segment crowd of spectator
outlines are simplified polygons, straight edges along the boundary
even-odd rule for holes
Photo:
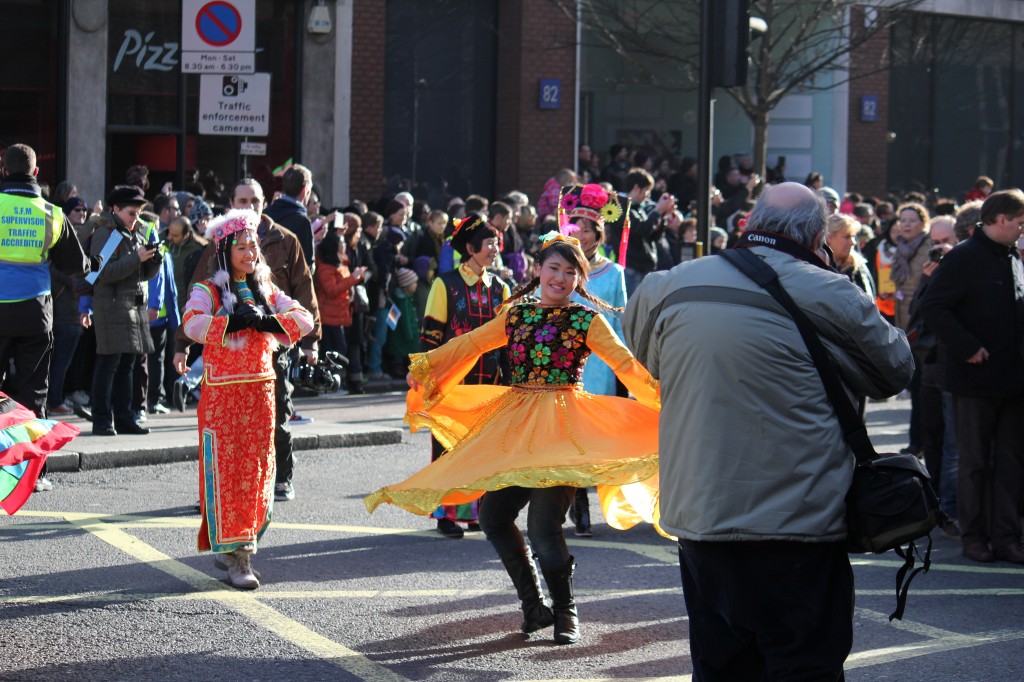
[[[381,197],[334,208],[323,207],[312,173],[298,165],[282,178],[263,178],[264,214],[298,239],[319,305],[322,328],[319,351],[335,351],[348,359],[342,393],[364,394],[368,382],[406,376],[409,354],[419,350],[421,324],[431,283],[441,273],[458,267],[444,241],[456,222],[471,214],[481,214],[498,234],[500,255],[493,270],[512,288],[529,280],[541,235],[559,228],[557,213],[561,187],[594,182],[631,200],[631,229],[625,254],[620,254],[622,234],[608,229],[600,253],[624,264],[627,293],[632,293],[644,276],[732,245],[744,230],[747,215],[765,186],[785,180],[784,161],[769,172],[769,183],[752,170],[749,154],[721,157],[713,179],[711,244],[698,248],[696,159],[655,158],[618,144],[611,148],[606,166],[588,145],[580,146],[577,169],[556,171],[535,198],[516,190],[494,197],[449,195],[445,188],[412,187],[392,179]],[[203,235],[207,221],[231,205],[231,192],[212,174],[192,173],[180,192],[167,184],[153,193],[144,167],[132,166],[104,204],[83,199],[72,182],[60,182],[48,198],[62,209],[88,255],[93,239],[106,238],[116,226],[138,220],[139,258],[118,266],[116,252],[105,268],[125,267],[133,273],[108,291],[102,277],[94,283],[52,269],[54,338],[46,410],[53,415],[77,413],[133,433],[148,415],[183,408],[191,392],[176,389],[174,338],[206,240]],[[912,409],[906,451],[925,457],[950,519],[945,532],[956,536],[957,454],[951,394],[943,387],[945,355],[925,326],[921,300],[943,257],[959,242],[969,239],[981,217],[982,202],[992,196],[994,182],[983,175],[960,200],[916,193],[873,197],[851,192],[841,196],[813,172],[803,182],[825,199],[831,215],[825,237],[836,268],[873,299],[884,317],[909,335],[918,367],[909,389]],[[94,308],[120,299],[126,315],[113,329],[94,326]],[[138,309],[149,333],[140,335],[132,309]]]

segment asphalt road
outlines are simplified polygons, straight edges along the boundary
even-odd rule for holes
[[[674,546],[646,527],[619,533],[598,522],[593,539],[568,538],[579,565],[576,582],[584,638],[575,646],[554,646],[548,630],[525,641],[517,631],[521,617],[509,579],[481,534],[451,541],[432,532],[431,522],[387,506],[368,516],[361,498],[371,490],[404,477],[428,461],[429,446],[425,434],[407,435],[402,445],[303,452],[296,469],[297,500],[276,506],[274,521],[254,561],[265,582],[256,592],[239,592],[226,585],[223,574],[195,550],[198,466],[188,463],[54,474],[55,491],[34,496],[17,517],[0,519],[0,680],[409,680],[690,680],[687,627]],[[959,544],[936,533],[932,571],[915,579],[904,622],[887,622],[895,601],[896,556],[855,557],[857,604],[854,650],[847,662],[847,680],[1024,680],[1024,570],[1006,564],[978,565],[959,557]],[[897,442],[903,404],[873,405],[873,432]],[[400,396],[378,400],[367,418],[386,425],[399,424]]]

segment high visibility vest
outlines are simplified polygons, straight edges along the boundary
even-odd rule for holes
[[[49,251],[60,237],[64,223],[62,210],[39,197],[22,196],[0,192],[0,302],[5,303],[28,300],[51,293],[51,281],[49,269]]]
[[[895,296],[897,289],[895,284],[891,277],[892,257],[886,253],[884,245],[880,244],[876,254],[877,290],[876,304],[881,313],[894,318],[896,310],[896,301]],[[880,294],[889,294],[891,298],[885,299],[881,298]]]

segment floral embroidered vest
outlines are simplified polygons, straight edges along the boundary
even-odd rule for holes
[[[567,386],[579,383],[585,361],[591,352],[586,343],[587,333],[591,322],[597,313],[581,305],[573,303],[557,307],[544,307],[535,302],[516,303],[509,311],[506,320],[506,330],[511,368],[511,385],[521,384]]]

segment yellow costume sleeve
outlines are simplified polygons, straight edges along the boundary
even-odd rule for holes
[[[446,323],[448,319],[447,310],[447,293],[443,282],[439,276],[433,281],[428,294],[424,315],[442,323]]]
[[[430,409],[464,379],[482,354],[505,345],[507,341],[505,330],[507,310],[502,309],[495,318],[468,333],[455,337],[439,347],[426,353],[410,354],[410,374],[423,386],[414,392],[420,395],[423,407]]]
[[[634,357],[619,339],[603,316],[595,314],[590,324],[586,341],[589,348],[614,371],[617,376],[641,404],[660,411],[660,385]]]

